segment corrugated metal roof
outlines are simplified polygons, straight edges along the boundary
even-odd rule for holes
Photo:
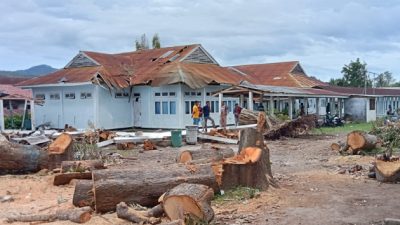
[[[32,91],[30,90],[21,89],[21,88],[10,85],[0,84],[0,93],[3,93],[7,95],[3,97],[0,98],[5,99],[32,99]]]
[[[221,67],[215,64],[201,64],[185,62],[180,62],[190,53],[201,46],[197,44],[191,45],[170,47],[115,54],[110,54],[86,51],[82,52],[101,65],[97,66],[72,68],[65,68],[48,75],[36,78],[19,83],[20,86],[26,86],[46,84],[54,84],[58,83],[63,79],[65,83],[69,83],[86,82],[90,81],[95,82],[103,82],[112,88],[122,88],[130,86],[128,85],[149,84],[156,86],[182,82],[193,88],[198,88],[203,87],[211,82],[233,84],[237,84],[242,80],[247,79],[240,74],[230,69]]]
[[[266,85],[274,86],[295,87],[310,87],[326,85],[324,82],[312,78],[301,72],[295,71],[293,70],[299,65],[299,61],[292,61],[288,62],[268,63],[262,64],[242,65],[233,67],[252,77],[257,80],[259,84]]]
[[[363,96],[361,95],[381,96],[400,96],[400,89],[384,88],[366,88],[366,92],[365,94],[365,89],[360,87],[349,87],[329,86],[321,86],[322,89],[340,93],[344,93],[350,95],[356,95]]]

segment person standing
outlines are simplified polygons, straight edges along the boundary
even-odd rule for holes
[[[234,112],[235,122],[235,126],[238,126],[239,124],[239,117],[242,109],[237,102],[235,105]]]
[[[197,125],[197,126],[199,125],[200,117],[200,112],[198,104],[198,102],[196,101],[192,109],[192,115],[193,121],[193,125]]]
[[[223,129],[225,133],[226,132],[227,120],[228,109],[227,108],[224,102],[222,102],[220,112],[220,125]]]
[[[207,131],[207,125],[209,119],[212,123],[212,127],[215,127],[215,122],[210,116],[210,103],[211,102],[207,101],[205,106],[204,106],[202,111],[203,111],[204,120],[204,124],[203,128],[206,133]]]

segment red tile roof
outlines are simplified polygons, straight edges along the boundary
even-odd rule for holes
[[[310,87],[326,85],[324,82],[315,79],[308,76],[304,73],[300,71],[296,71],[295,68],[300,65],[298,61],[292,61],[288,62],[283,62],[273,63],[259,64],[245,65],[235,66],[233,67],[251,76],[258,81],[258,84],[267,85],[277,86],[294,87]]]
[[[40,77],[19,83],[20,86],[27,86],[45,84],[54,84],[58,83],[62,80],[67,83],[87,82],[91,81],[96,83],[96,78],[105,83],[110,87],[120,88],[139,84],[150,84],[156,86],[181,82],[185,83],[193,88],[199,88],[211,82],[234,84],[238,83],[245,78],[238,73],[227,68],[221,67],[215,64],[203,64],[180,62],[185,57],[201,45],[192,45],[169,47],[158,49],[140,50],[140,51],[112,54],[85,51],[81,52],[100,64],[99,66],[72,68],[65,68],[48,75]]]
[[[0,93],[6,94],[8,94],[0,99],[32,99],[32,91],[30,90],[22,89],[18,87],[12,86],[14,85],[0,84]]]

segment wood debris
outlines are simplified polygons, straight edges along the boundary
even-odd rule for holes
[[[155,144],[154,144],[149,140],[145,140],[143,145],[143,149],[147,151],[148,150],[156,150],[157,148]]]

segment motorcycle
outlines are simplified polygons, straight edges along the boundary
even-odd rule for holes
[[[343,126],[344,124],[343,119],[338,116],[337,114],[333,116],[330,113],[326,114],[326,115],[324,123],[324,126],[336,127],[337,126]]]

